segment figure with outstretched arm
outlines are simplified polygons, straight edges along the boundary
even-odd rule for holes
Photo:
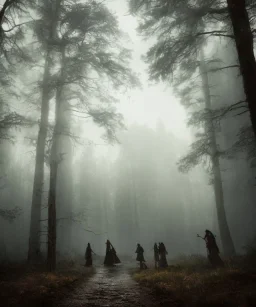
[[[206,229],[205,231],[205,235],[206,236],[202,237],[199,235],[196,236],[199,237],[203,239],[206,243],[207,255],[209,261],[213,267],[223,267],[224,265],[224,263],[220,257],[219,253],[220,253],[218,246],[216,242],[215,236],[213,234],[210,230]]]

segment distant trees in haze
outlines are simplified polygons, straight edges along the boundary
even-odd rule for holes
[[[0,45],[5,47],[10,38],[4,34],[12,31],[11,26],[14,24],[13,30],[15,35],[21,34],[13,44],[17,50],[15,55],[16,59],[18,52],[29,62],[33,62],[35,78],[29,85],[25,96],[29,104],[34,98],[34,103],[40,111],[40,115],[38,135],[34,144],[36,148],[29,242],[28,261],[34,261],[40,253],[41,245],[42,224],[43,194],[47,188],[47,181],[45,163],[50,167],[48,207],[48,225],[43,225],[47,228],[48,262],[49,270],[54,270],[56,263],[56,251],[57,229],[56,222],[63,212],[64,218],[69,219],[72,212],[71,203],[58,196],[62,193],[57,187],[64,188],[58,183],[64,180],[58,174],[60,165],[71,160],[65,156],[71,153],[68,147],[68,139],[74,136],[71,131],[73,112],[80,112],[86,117],[93,119],[94,123],[102,128],[105,132],[105,141],[116,142],[115,131],[123,126],[122,115],[117,112],[114,105],[117,101],[115,92],[137,85],[138,81],[129,67],[130,51],[122,47],[122,34],[118,27],[117,20],[103,3],[89,0],[83,3],[79,1],[49,0],[40,2],[6,1],[2,10],[3,20],[10,29],[6,29],[1,25],[2,40]],[[5,57],[8,66],[10,50],[1,48],[0,56]],[[16,78],[20,77],[21,69],[26,67],[14,65]],[[55,104],[55,118],[53,122],[48,117]],[[26,19],[26,23],[17,26],[16,19]],[[15,16],[11,15],[13,23],[7,18],[7,13],[12,14],[11,9]],[[72,190],[72,181],[65,187]],[[58,204],[58,212],[56,212],[56,203],[61,200],[62,204]],[[65,236],[59,238],[67,237],[72,229],[68,229]],[[25,40],[30,47],[23,47]],[[23,32],[23,27],[27,30],[26,36]],[[35,103],[35,100],[40,100],[40,104]],[[68,244],[67,240],[62,244]],[[32,121],[33,125],[37,121]],[[31,93],[29,98],[29,89]],[[68,173],[62,175],[68,176]]]
[[[106,138],[111,142],[115,141],[115,131],[122,127],[122,115],[118,114],[112,104],[115,98],[107,90],[103,82],[108,82],[108,86],[115,88],[127,87],[136,85],[136,79],[132,74],[129,68],[129,55],[128,51],[121,47],[118,41],[121,36],[117,23],[114,17],[104,5],[99,3],[93,2],[82,4],[76,4],[74,1],[73,7],[69,7],[62,18],[59,38],[60,66],[60,70],[56,77],[57,83],[55,117],[55,123],[53,133],[52,148],[50,158],[50,185],[48,202],[49,214],[49,220],[48,229],[53,231],[49,235],[55,243],[56,231],[54,228],[54,222],[51,222],[50,217],[54,216],[56,211],[58,165],[61,161],[64,148],[61,148],[60,137],[69,133],[68,122],[64,120],[69,108],[80,111],[93,119],[96,124],[104,128],[106,132]],[[95,104],[90,100],[97,98],[101,101]],[[49,240],[48,254],[52,247]],[[57,254],[53,251],[50,257]],[[66,10],[64,5],[62,10]]]
[[[17,113],[12,106],[12,102],[21,98],[22,92],[18,86],[18,82],[16,77],[20,68],[28,64],[31,58],[26,54],[24,40],[24,23],[20,23],[16,20],[18,15],[22,16],[21,18],[25,17],[24,9],[28,7],[31,2],[29,1],[17,0],[5,0],[0,10],[0,137],[1,141],[0,148],[0,162],[1,182],[3,190],[1,193],[4,200],[5,198],[5,188],[8,188],[8,183],[7,174],[10,169],[9,156],[9,151],[10,147],[8,143],[12,143],[15,142],[15,132],[20,128],[33,127],[38,123],[24,113]],[[9,219],[9,217],[14,218],[19,215],[14,212],[20,212],[21,208],[18,204],[12,209],[6,207],[2,210],[2,217]],[[6,206],[6,204],[3,200],[2,205]]]
[[[39,87],[41,91],[41,104],[40,109],[41,113],[38,133],[36,145],[35,170],[34,176],[32,200],[30,230],[29,243],[28,260],[31,261],[40,254],[40,222],[42,203],[42,192],[44,188],[44,175],[45,153],[46,141],[48,130],[48,119],[50,106],[49,104],[54,92],[51,76],[51,66],[54,62],[54,57],[53,53],[57,43],[57,25],[60,12],[60,1],[52,1],[48,0],[36,6],[36,12],[41,18],[35,24],[33,29],[35,37],[37,38],[39,45],[42,49],[41,51],[43,55],[43,77],[42,81],[39,81]]]
[[[149,78],[156,81],[163,80],[172,83],[181,99],[182,104],[194,111],[189,121],[190,125],[200,127],[197,136],[197,140],[192,144],[190,153],[181,160],[180,169],[187,170],[196,165],[203,162],[209,163],[208,155],[210,159],[210,170],[213,175],[213,179],[221,238],[224,246],[224,252],[228,255],[234,254],[234,247],[225,215],[224,200],[219,158],[223,156],[227,157],[218,145],[216,134],[217,121],[225,114],[232,110],[239,109],[246,112],[243,105],[243,101],[234,101],[232,105],[223,110],[216,110],[216,105],[208,103],[212,100],[210,85],[207,80],[209,74],[220,74],[223,70],[240,68],[244,87],[247,105],[250,112],[252,126],[255,134],[255,121],[254,117],[256,113],[253,108],[256,107],[255,96],[255,81],[256,65],[253,50],[253,29],[252,24],[255,11],[255,4],[250,1],[208,1],[178,1],[174,0],[170,1],[137,1],[129,0],[130,10],[139,17],[139,32],[148,38],[154,35],[157,40],[150,48],[145,57],[149,67]],[[203,61],[200,55],[203,48],[217,43],[217,37],[226,40],[235,40],[239,62],[231,65],[223,65],[221,58],[212,58],[208,51]]]
[[[203,109],[207,110],[207,115],[203,118],[201,118],[201,124],[204,129],[204,133],[198,132],[196,136],[197,140],[191,145],[191,149],[189,153],[179,161],[179,169],[184,172],[186,172],[197,165],[202,162],[206,165],[209,163],[210,180],[213,185],[214,189],[216,203],[216,207],[219,224],[221,238],[222,240],[224,253],[227,255],[234,255],[235,251],[234,244],[232,239],[227,221],[224,198],[223,181],[221,172],[220,159],[223,153],[219,145],[216,130],[216,123],[213,116],[212,98],[213,94],[211,93],[209,77],[209,69],[205,61],[204,55],[201,51],[200,62],[200,71],[202,91],[202,99],[204,103]],[[200,121],[197,117],[198,113],[195,110],[190,119],[190,124],[192,123],[200,125]],[[187,94],[193,96],[193,91],[187,90]]]
[[[188,78],[195,73],[199,66],[198,58],[200,46],[208,43],[213,37],[222,37],[234,40],[238,54],[239,65],[242,76],[247,102],[250,112],[253,128],[254,130],[254,111],[252,107],[254,99],[254,91],[250,91],[254,83],[256,66],[253,50],[253,37],[255,32],[253,27],[253,23],[255,12],[255,4],[251,1],[228,0],[224,2],[219,0],[209,1],[196,0],[193,4],[189,1],[180,2],[175,0],[167,1],[157,0],[159,1],[143,0],[139,1],[131,0],[129,1],[131,12],[136,14],[141,18],[140,22],[139,31],[148,37],[155,34],[157,38],[157,43],[152,46],[148,52],[146,57],[147,61],[150,65],[150,78],[157,80],[161,79],[170,80],[170,73],[179,78]],[[227,67],[221,67],[215,68],[215,72],[227,68],[237,67],[237,64]]]
[[[74,251],[82,250],[78,243],[83,240],[84,235],[90,239],[99,252],[104,253],[104,239],[111,238],[118,248],[120,255],[132,257],[135,242],[144,242],[145,249],[150,260],[152,244],[161,240],[165,241],[169,249],[170,256],[177,256],[182,253],[198,253],[202,252],[202,246],[198,246],[198,240],[195,235],[198,230],[204,228],[215,219],[212,215],[213,194],[210,187],[202,180],[200,167],[192,171],[193,180],[178,171],[176,164],[180,155],[185,152],[186,144],[170,132],[159,119],[156,129],[141,125],[132,125],[126,130],[117,134],[120,141],[120,151],[114,161],[109,161],[109,156],[97,158],[96,153],[91,147],[85,148],[84,154],[78,158],[75,165],[81,166],[80,183],[84,185],[82,190],[78,184],[74,188],[74,194],[80,197],[77,206],[83,209],[86,205],[87,218],[83,227],[94,231],[94,233],[84,232],[82,228],[75,226],[76,231],[73,235],[78,239],[74,244]]]
[[[232,236],[234,229],[229,230],[230,218],[225,181],[226,175],[223,166],[228,158],[233,158],[238,151],[246,148],[254,158],[256,122],[255,60],[253,52],[253,43],[256,6],[252,1],[210,0],[183,1],[173,0],[129,0],[131,11],[137,14],[139,21],[139,32],[148,37],[157,38],[146,55],[150,79],[156,81],[163,80],[172,84],[183,105],[190,113],[189,124],[196,134],[189,153],[185,154],[185,145],[168,131],[160,120],[155,129],[134,124],[125,132],[123,118],[115,106],[120,92],[124,93],[127,88],[136,87],[139,82],[130,67],[131,51],[123,47],[123,34],[114,15],[103,1],[55,0],[34,1],[6,0],[0,12],[0,138],[2,142],[0,146],[0,196],[1,200],[0,217],[6,224],[6,219],[17,221],[22,206],[29,214],[29,228],[28,260],[33,262],[47,249],[48,270],[55,271],[57,251],[62,255],[74,249],[80,252],[82,239],[92,238],[100,251],[109,235],[118,243],[122,254],[128,253],[139,240],[148,241],[144,244],[149,250],[155,241],[163,240],[179,252],[199,251],[192,234],[216,220],[211,216],[211,205],[214,194],[220,234],[226,255],[233,255],[235,251]],[[81,122],[74,117],[78,115],[101,129],[105,144],[120,142],[120,150],[115,161],[109,161],[103,157],[99,159],[90,144],[83,142],[78,127]],[[234,112],[251,115],[251,122],[245,117],[239,137],[235,134],[233,147],[222,146],[227,135],[226,130],[220,131],[220,125]],[[231,98],[223,94],[225,85],[220,82],[223,72],[236,71],[240,70],[245,98]],[[223,47],[231,41],[237,52],[238,61],[226,63]],[[199,164],[209,168],[207,176],[214,189],[203,184]],[[82,146],[83,154],[74,160],[73,145]],[[221,37],[219,56],[204,47],[216,46]],[[178,160],[181,171],[185,172],[193,168],[192,179],[178,172],[177,165]],[[86,138],[90,139],[91,133],[89,128],[86,132]],[[123,238],[125,233],[130,233],[129,239]],[[10,144],[15,140],[19,147]],[[3,180],[8,173],[8,182]],[[21,155],[25,156],[23,165]],[[4,189],[7,183],[10,189]]]
[[[116,190],[114,200],[118,241],[120,246],[120,252],[127,253],[128,247],[138,241],[144,242],[145,249],[151,250],[154,241],[164,240],[170,247],[169,253],[174,256],[183,253],[191,253],[196,250],[193,234],[198,227],[202,227],[206,222],[212,200],[212,196],[206,184],[200,192],[197,170],[193,170],[194,181],[190,181],[188,177],[179,173],[176,164],[180,155],[184,152],[185,144],[169,132],[160,120],[155,130],[144,126],[136,125],[131,126],[127,132],[123,132],[120,136],[121,145],[121,151],[115,164],[112,168],[112,172],[116,172]],[[123,232],[129,232],[130,236],[123,242]],[[205,205],[201,204],[199,195],[204,195]]]

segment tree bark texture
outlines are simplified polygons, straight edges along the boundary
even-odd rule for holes
[[[253,39],[253,35],[252,30],[250,24],[248,13],[246,9],[246,0],[227,0],[227,3],[230,17],[232,24],[238,56],[245,94],[249,109],[253,130],[256,138],[256,64],[254,52]]]
[[[216,139],[215,128],[212,120],[209,118],[206,123],[205,128],[206,133],[209,137],[210,143],[211,158],[213,175],[214,183],[214,190],[218,221],[220,234],[223,247],[223,251],[226,256],[231,256],[235,254],[235,249],[234,245],[229,228],[227,220],[225,208],[224,203],[224,196],[222,180],[220,165],[219,156],[219,152],[217,143]],[[210,88],[207,69],[204,59],[203,53],[201,53],[201,57],[200,68],[202,79],[202,83],[205,101],[205,108],[210,112],[212,108],[211,103],[211,99]]]

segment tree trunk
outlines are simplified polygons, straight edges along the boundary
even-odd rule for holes
[[[60,84],[57,90],[56,94],[55,117],[55,124],[54,128],[50,160],[50,184],[48,202],[48,243],[47,264],[48,270],[51,272],[56,269],[56,226],[57,222],[56,217],[56,197],[58,170],[59,163],[61,163],[62,157],[58,152],[60,135],[61,135],[61,111],[62,93],[63,87],[62,83],[64,76],[65,49],[62,53],[62,58],[60,80]]]
[[[108,203],[109,198],[107,198],[107,192],[106,194],[107,189],[106,186],[107,176],[107,172],[104,170],[103,176],[101,177],[99,181],[100,181],[101,195],[101,207],[103,208],[104,212],[104,232],[105,232],[107,237],[106,240],[109,236],[109,226],[108,211],[109,201]]]
[[[44,67],[43,88],[42,96],[41,113],[41,117],[38,135],[36,150],[36,156],[34,178],[32,198],[31,216],[30,227],[29,246],[28,257],[28,261],[32,261],[39,257],[40,249],[40,221],[41,213],[42,197],[44,181],[44,168],[45,146],[47,134],[48,119],[49,111],[49,91],[48,87],[49,73],[49,59],[50,55],[48,51],[46,58]]]
[[[56,155],[60,156],[63,155],[63,161],[58,168],[57,191],[57,199],[56,203],[58,215],[57,216],[63,218],[57,230],[61,227],[61,231],[58,235],[57,246],[59,252],[66,255],[72,251],[72,210],[73,196],[72,173],[72,145],[70,137],[70,129],[71,115],[69,102],[62,96],[62,92],[65,85],[64,85],[66,78],[66,66],[65,47],[63,47],[61,51],[61,67],[59,87],[57,91],[56,100],[57,107],[55,117],[56,115],[57,135],[54,137],[59,140],[56,143]]]
[[[251,28],[248,13],[246,9],[246,0],[227,0],[230,18],[232,23],[237,52],[240,65],[240,69],[242,76],[244,89],[250,113],[250,116],[255,136],[256,136],[256,71],[256,64],[254,52],[253,39],[252,29]]]
[[[15,4],[15,0],[6,0],[3,5],[1,10],[0,11],[0,25],[2,26],[5,16],[5,14],[8,9],[8,8],[14,4]]]
[[[219,152],[217,143],[216,139],[215,128],[211,119],[206,122],[206,133],[209,135],[211,152],[211,158],[213,170],[214,184],[214,190],[218,221],[219,225],[220,234],[223,248],[223,251],[226,256],[231,256],[235,254],[235,249],[233,241],[230,232],[227,220],[226,215],[224,204],[224,197],[220,164],[218,153]],[[205,108],[209,111],[211,111],[211,99],[209,83],[207,68],[204,61],[204,56],[202,51],[200,67],[202,79],[202,83],[205,101]]]
[[[57,171],[60,161],[57,154],[57,144],[59,135],[58,124],[58,112],[59,106],[58,101],[58,97],[60,94],[58,88],[56,95],[55,121],[55,125],[53,135],[52,145],[50,159],[50,182],[49,186],[48,207],[48,241],[47,262],[47,266],[50,273],[56,269],[56,238],[57,234],[56,228],[57,230],[56,209],[56,199],[57,181],[57,177],[58,173]]]
[[[68,217],[72,217],[73,195],[73,187],[72,164],[72,143],[69,135],[70,133],[70,124],[72,119],[69,108],[70,108],[69,102],[59,96],[60,101],[58,102],[59,106],[58,114],[59,120],[59,127],[58,129],[59,133],[56,151],[57,155],[63,154],[63,162],[59,165],[58,169],[57,192],[57,199],[56,203],[58,215],[57,217],[65,217],[58,225],[58,230],[61,226],[61,231],[58,235],[57,246],[58,251],[62,253],[68,254],[72,249],[72,220]],[[63,69],[65,64],[65,56],[63,52],[62,58],[63,57],[62,61]],[[60,81],[63,83],[64,79]],[[61,77],[64,78],[64,75]]]
[[[50,272],[54,271],[56,268],[56,231],[57,227],[56,212],[56,200],[57,178],[57,173],[58,165],[60,162],[57,155],[58,130],[58,120],[57,115],[59,106],[57,102],[57,98],[56,99],[56,107],[55,116],[56,120],[53,134],[53,138],[51,151],[50,162],[50,182],[49,186],[48,207],[48,239],[47,262],[47,267]],[[58,95],[58,89],[57,91],[56,98]]]
[[[48,243],[47,264],[48,270],[51,272],[55,271],[56,267],[56,191],[57,177],[57,173],[58,161],[54,160],[52,160],[50,166],[50,186],[49,190],[48,207]]]
[[[50,101],[49,93],[50,63],[51,47],[52,46],[48,45],[47,50],[44,69],[43,86],[42,95],[41,112],[41,116],[36,149],[36,155],[35,168],[33,188],[32,199],[31,213],[30,230],[29,240],[28,261],[30,262],[38,258],[40,254],[40,219],[41,215],[42,199],[44,179],[44,161],[48,122],[49,110],[49,99]],[[60,5],[62,0],[55,0],[57,1],[52,3],[52,20],[50,38],[53,42],[56,36],[56,31],[58,16],[60,9]]]
[[[68,219],[72,217],[72,208],[74,200],[73,195],[73,187],[72,164],[72,146],[71,141],[67,135],[63,134],[63,130],[64,126],[61,124],[60,128],[61,134],[57,143],[57,147],[56,151],[57,155],[64,154],[62,163],[58,166],[57,193],[56,208],[58,213],[57,217],[64,218],[58,224],[57,232],[61,227],[61,231],[58,235],[57,248],[59,252],[65,254],[69,253],[72,249],[72,219]],[[62,100],[61,105],[61,115],[63,115],[63,108],[65,104]]]
[[[136,239],[137,237],[138,243],[140,240],[140,231],[139,222],[138,205],[137,196],[135,179],[133,166],[131,162],[130,163],[130,171],[131,189],[131,194],[133,205],[134,212],[133,214],[134,218],[135,234]]]

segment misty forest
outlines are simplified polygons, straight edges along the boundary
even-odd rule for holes
[[[255,57],[256,21],[256,0],[0,0],[0,249],[0,306],[256,306],[256,61]]]

